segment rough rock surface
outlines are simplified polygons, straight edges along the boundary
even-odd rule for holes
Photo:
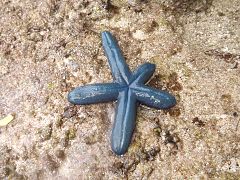
[[[236,179],[240,177],[240,76],[240,9],[239,0],[158,0],[141,1],[67,0],[63,1],[55,0],[0,0],[0,118],[14,113],[15,119],[6,126],[0,128],[0,179],[126,179],[190,179],[199,178],[222,179]],[[109,82],[112,78],[101,44],[100,33],[104,30],[109,30],[117,37],[131,70],[146,61],[157,64],[157,72],[148,84],[160,89],[166,89],[177,97],[178,103],[175,108],[165,111],[161,111],[141,106],[138,109],[137,125],[132,143],[127,154],[119,158],[111,152],[109,139],[113,117],[115,104],[111,103],[83,106],[73,106],[67,102],[66,96],[71,89],[80,85],[99,82]]]

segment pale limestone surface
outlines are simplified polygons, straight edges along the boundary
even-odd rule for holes
[[[35,1],[31,0],[1,0],[0,8],[0,119],[14,113],[15,119],[0,130],[0,179],[135,179],[191,179],[198,178],[221,179],[238,179],[240,175],[240,127],[239,122],[240,108],[240,9],[239,0],[186,0],[114,1],[108,5],[106,1],[80,0],[68,0],[64,1],[52,0]],[[121,157],[116,156],[111,152],[109,138],[113,121],[115,103],[111,103],[83,106],[73,106],[66,101],[67,94],[72,88],[89,83],[108,82],[112,80],[111,73],[102,49],[100,35],[102,30],[109,30],[117,37],[127,62],[132,70],[144,62],[151,62],[157,64],[157,71],[149,84],[156,88],[168,90],[178,98],[177,107],[167,111],[156,110],[143,106],[138,107],[137,124],[133,141],[127,154]]]

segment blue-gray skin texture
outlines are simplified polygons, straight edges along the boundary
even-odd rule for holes
[[[111,83],[106,83],[92,84],[80,87],[75,89],[69,93],[68,98],[69,102],[74,104],[81,105],[113,101],[117,100],[117,104],[115,116],[115,120],[113,126],[111,138],[111,148],[117,155],[121,155],[126,153],[131,141],[132,135],[135,127],[136,111],[138,102],[139,102],[145,105],[159,109],[165,109],[170,108],[176,104],[176,100],[172,95],[165,91],[158,90],[147,86],[145,84],[153,74],[156,68],[154,64],[149,63],[145,63],[138,67],[135,72],[132,73],[126,63],[116,40],[111,34],[112,33],[106,31],[102,33],[102,42],[104,50],[111,68],[112,73],[114,81]]]

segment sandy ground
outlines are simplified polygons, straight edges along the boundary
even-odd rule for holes
[[[239,179],[240,175],[240,75],[240,7],[239,0],[152,0],[146,1],[135,0],[113,2],[86,0],[41,0],[0,0],[0,119],[12,113],[15,118],[6,126],[0,128],[0,179],[157,179]],[[157,71],[149,83],[152,87],[168,90],[176,96],[178,101],[177,106],[170,110],[164,111],[141,106],[138,109],[137,125],[132,143],[127,154],[119,158],[111,152],[109,138],[113,121],[115,103],[111,103],[83,106],[72,106],[66,99],[68,93],[72,88],[86,84],[100,82],[112,82],[111,73],[101,45],[100,32],[108,29],[117,37],[127,62],[132,70],[144,62],[149,62],[157,64]]]

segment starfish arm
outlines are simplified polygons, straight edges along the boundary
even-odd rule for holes
[[[139,102],[148,106],[153,107],[159,109],[165,109],[173,107],[176,103],[176,100],[174,96],[165,91],[159,90],[143,85],[139,86],[136,86],[133,91],[136,96],[136,98]]]
[[[135,81],[134,82],[135,84],[139,84],[137,83],[143,84],[147,82],[153,74],[155,70],[156,66],[157,65],[149,63],[145,63],[143,64],[136,69],[137,70],[133,72],[133,76],[131,78],[131,82]]]
[[[116,100],[119,94],[119,92],[122,88],[123,87],[116,83],[107,83],[103,84],[99,83],[100,84],[92,84],[75,88],[75,89],[68,94],[68,101],[74,104],[80,105],[87,104],[98,103],[102,102],[106,102]]]
[[[112,35],[110,32],[105,31],[103,32],[102,33],[102,42],[104,50],[109,62],[111,69],[113,77],[117,82],[122,83],[128,83],[131,75],[131,72],[125,61],[123,56],[122,55],[120,48],[116,40]]]
[[[113,126],[112,134],[111,139],[111,145],[112,149],[117,155],[121,155],[125,153],[126,153],[131,141],[133,132],[135,127],[136,109],[136,99],[134,95],[130,91],[132,90],[126,90],[121,92],[120,92],[118,100],[116,113],[115,116],[115,120]]]

